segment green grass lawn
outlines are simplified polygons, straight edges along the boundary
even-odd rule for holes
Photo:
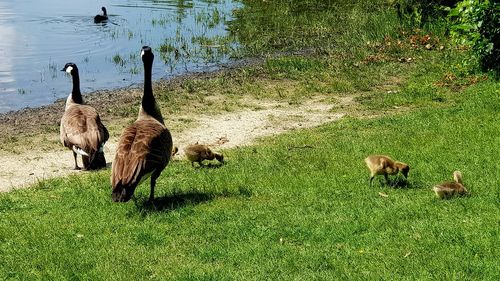
[[[218,105],[216,112],[237,110],[239,98],[251,96],[257,100],[269,99],[299,104],[315,96],[328,101],[347,95],[353,95],[357,103],[350,117],[316,128],[263,139],[253,146],[224,151],[227,164],[217,168],[193,169],[187,161],[171,162],[157,182],[155,203],[148,205],[149,187],[145,182],[135,191],[136,200],[121,204],[112,202],[108,170],[43,181],[29,189],[0,194],[0,280],[368,280],[422,280],[500,280],[500,190],[498,184],[500,145],[500,87],[498,82],[465,73],[460,68],[463,55],[430,32],[436,47],[428,52],[422,45],[412,46],[411,37],[424,38],[428,31],[401,30],[395,13],[385,1],[346,1],[345,7],[334,1],[244,1],[245,7],[235,12],[237,18],[230,23],[230,30],[240,41],[246,54],[287,53],[266,59],[263,64],[239,69],[231,75],[202,80],[188,79],[176,90],[159,90],[155,92],[166,116],[183,111],[182,105],[190,105],[215,91],[226,97],[230,105]],[[362,159],[370,154],[386,154],[411,166],[408,183],[394,187],[384,185],[381,176],[369,187],[369,173]],[[435,183],[452,180],[453,170],[460,170],[470,195],[460,198],[438,201],[431,189]],[[291,55],[286,52],[309,47],[315,48],[311,54]],[[123,116],[137,116],[128,104]]]
[[[349,118],[317,128],[264,139],[255,146],[225,151],[228,164],[218,168],[194,169],[185,161],[172,162],[163,173],[157,185],[156,199],[153,205],[146,204],[149,188],[143,184],[136,192],[136,201],[123,204],[111,203],[109,170],[41,182],[31,189],[0,194],[0,279],[29,280],[34,279],[57,280],[66,279],[107,280],[121,279],[184,280],[288,280],[377,279],[455,279],[498,280],[500,251],[499,226],[500,221],[498,180],[500,144],[500,94],[496,82],[484,82],[464,90],[462,101],[453,105],[367,120]],[[380,178],[371,189],[368,184],[369,173],[363,162],[364,156],[382,152],[409,164],[411,168],[408,185],[398,188],[383,185]],[[470,196],[443,201],[436,198],[431,189],[434,184],[451,178],[455,169],[461,170]],[[387,193],[387,198],[379,196],[378,192]]]

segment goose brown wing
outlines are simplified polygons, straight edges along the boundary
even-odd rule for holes
[[[100,149],[101,144],[107,141],[109,137],[109,133],[102,123],[96,110],[90,106],[78,105],[74,105],[67,109],[61,120],[61,141],[65,146],[70,148],[74,145],[78,146],[87,153],[93,153]]]
[[[169,131],[163,125],[156,121],[148,120],[136,121],[136,122],[125,129],[120,138],[115,158],[112,165],[112,173],[111,178],[112,186],[116,187],[119,183],[123,186],[133,185],[141,181],[142,177],[158,169],[163,170],[168,163],[172,146],[172,139]]]

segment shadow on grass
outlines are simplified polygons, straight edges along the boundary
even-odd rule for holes
[[[196,205],[205,202],[213,200],[216,196],[212,193],[207,193],[192,191],[193,192],[181,193],[177,193],[165,196],[155,198],[152,202],[143,199],[135,201],[135,204],[139,211],[148,213],[151,212],[158,212],[169,211],[181,208],[187,205]]]
[[[195,205],[214,200],[219,197],[248,197],[252,196],[252,191],[245,187],[239,187],[238,190],[233,191],[225,189],[220,192],[211,192],[191,191],[183,192],[175,191],[171,194],[164,196],[157,197],[151,202],[146,199],[135,200],[135,204],[137,208],[141,213],[145,214],[157,212],[167,212],[189,206]]]
[[[201,166],[196,167],[196,169],[215,169],[220,168],[225,165],[223,164],[225,163],[208,163],[208,164]]]
[[[413,180],[411,179],[409,180],[402,177],[396,177],[398,178],[389,179],[388,183],[385,182],[385,180],[380,180],[379,183],[381,187],[386,187],[396,189],[417,189],[422,188],[424,187],[423,183],[417,180]]]

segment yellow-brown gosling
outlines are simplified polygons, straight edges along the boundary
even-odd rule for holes
[[[394,160],[387,156],[381,155],[372,155],[365,158],[365,162],[370,171],[370,186],[372,186],[372,182],[373,178],[377,175],[384,175],[387,184],[388,182],[388,175],[394,175],[401,172],[406,179],[407,179],[410,168],[407,164]]]
[[[132,196],[137,186],[143,181],[151,177],[150,188],[150,201],[154,200],[154,190],[157,179],[170,161],[173,146],[171,134],[164,124],[161,112],[154,98],[151,79],[154,56],[150,47],[144,46],[141,53],[145,74],[144,91],[138,117],[136,121],[124,129],[119,141],[115,159],[112,165],[112,173],[111,177],[112,191],[112,199],[116,202],[127,202]]]
[[[99,115],[93,107],[83,104],[83,99],[80,90],[80,82],[78,69],[75,63],[67,63],[61,71],[69,73],[72,77],[73,88],[71,93],[66,100],[65,111],[62,117],[60,125],[60,140],[64,146],[72,150],[75,164],[75,171],[80,169],[77,163],[77,154],[81,155],[83,164],[83,169],[88,170],[106,168],[106,161],[104,155],[103,148],[105,143],[109,137],[108,131],[102,123]]]
[[[203,161],[206,160],[213,160],[214,158],[218,160],[219,162],[224,163],[223,155],[219,153],[213,152],[212,151],[208,146],[199,144],[191,144],[184,148],[184,152],[188,160],[191,161],[192,166],[194,167],[194,162],[198,162],[201,168],[202,165],[203,167]]]
[[[456,195],[463,195],[467,193],[468,192],[466,188],[464,186],[462,180],[462,176],[460,171],[454,171],[453,175],[454,179],[454,182],[445,182],[437,185],[433,187],[433,191],[435,192],[437,197],[441,199],[447,199],[452,197]]]

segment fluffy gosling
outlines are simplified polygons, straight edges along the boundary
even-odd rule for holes
[[[454,179],[454,182],[445,182],[437,185],[433,187],[433,191],[435,192],[437,197],[441,199],[447,199],[452,197],[455,195],[463,195],[467,193],[468,192],[466,188],[464,186],[462,180],[462,176],[460,171],[454,171],[453,175]]]
[[[387,184],[388,182],[389,184],[388,175],[394,175],[401,172],[406,179],[407,179],[410,168],[407,164],[394,160],[387,156],[381,155],[372,155],[365,158],[365,162],[370,171],[370,186],[372,186],[372,181],[376,175],[384,175]]]
[[[192,166],[194,167],[194,162],[198,162],[200,167],[204,166],[203,163],[204,160],[213,160],[214,158],[218,160],[219,162],[224,163],[223,156],[222,154],[213,152],[211,150],[208,146],[199,144],[193,144],[184,148],[184,152],[188,160],[191,161]]]

